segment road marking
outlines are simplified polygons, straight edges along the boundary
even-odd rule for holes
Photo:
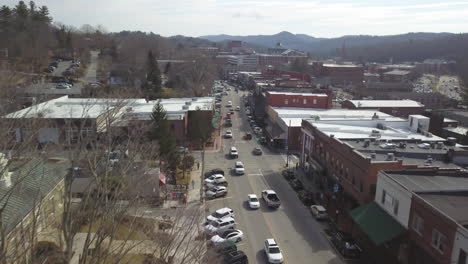
[[[251,174],[246,174],[249,176],[263,176],[263,174],[259,173],[255,173]]]
[[[234,197],[231,196],[227,197],[219,198],[209,199],[207,198],[206,202],[210,202],[215,201],[225,200],[233,198]]]

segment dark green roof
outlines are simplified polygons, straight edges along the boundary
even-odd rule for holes
[[[5,207],[1,216],[1,220],[6,233],[9,233],[32,209],[36,205],[49,193],[53,190],[55,186],[63,180],[68,171],[70,164],[67,159],[49,159],[45,161],[41,160],[33,160],[12,162],[8,168],[11,173],[11,184],[7,185],[4,183],[0,184],[0,208]]]
[[[354,220],[367,235],[377,246],[382,244],[395,238],[405,232],[405,228],[399,223],[375,202],[372,202],[368,204],[355,209],[351,211],[351,215]]]

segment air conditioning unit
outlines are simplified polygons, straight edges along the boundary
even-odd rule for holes
[[[386,160],[389,161],[393,161],[395,158],[394,153],[387,153],[387,155]]]

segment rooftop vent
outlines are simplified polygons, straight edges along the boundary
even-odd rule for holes
[[[438,149],[442,149],[444,145],[444,143],[442,142],[437,142],[436,147]]]
[[[370,143],[370,140],[369,139],[365,139],[364,142],[363,148],[364,146],[364,148],[369,147]]]
[[[422,144],[418,144],[417,146],[422,149],[430,149],[431,147],[432,146],[428,143],[420,143]]]
[[[184,110],[188,110],[189,108],[189,106],[187,105],[183,105],[182,108]]]
[[[382,123],[378,123],[376,127],[379,129],[384,130],[388,129],[387,128],[386,125]]]
[[[380,131],[376,130],[372,130],[371,135],[372,136],[376,137],[380,137],[381,135]]]
[[[186,100],[185,105],[187,105],[187,106],[192,104],[192,102],[191,101],[187,101]]]
[[[406,147],[406,143],[402,142],[401,141],[398,145],[399,148],[405,149]]]
[[[395,158],[394,153],[387,153],[387,155],[386,160],[389,161],[393,161]]]
[[[385,144],[381,144],[380,147],[380,148],[385,149],[394,149],[396,148],[396,144],[390,143],[383,143]]]
[[[193,96],[192,101],[197,101],[198,100],[195,96],[194,98]]]
[[[375,159],[376,158],[376,154],[377,153],[373,152],[370,154],[372,159]]]

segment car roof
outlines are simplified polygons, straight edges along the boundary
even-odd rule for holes
[[[323,206],[319,205],[313,205],[310,207],[314,207],[319,211],[326,211],[326,210]]]
[[[248,194],[248,198],[257,198],[257,195],[255,194]]]
[[[233,209],[226,207],[222,208],[221,208],[217,210],[216,209],[216,213],[222,214],[223,213],[233,211]]]
[[[242,161],[236,161],[236,164],[235,162],[236,166],[239,165],[243,165]]]
[[[235,221],[233,217],[227,217],[217,220],[219,222],[226,222]]]
[[[228,188],[225,187],[223,186],[216,186],[212,189],[224,190]]]
[[[266,242],[271,246],[277,246],[277,245],[276,241],[272,238],[268,239],[266,239]]]
[[[235,147],[231,147],[231,150],[237,150],[237,148]]]
[[[276,194],[276,192],[272,190],[264,190],[265,193],[270,194]]]

